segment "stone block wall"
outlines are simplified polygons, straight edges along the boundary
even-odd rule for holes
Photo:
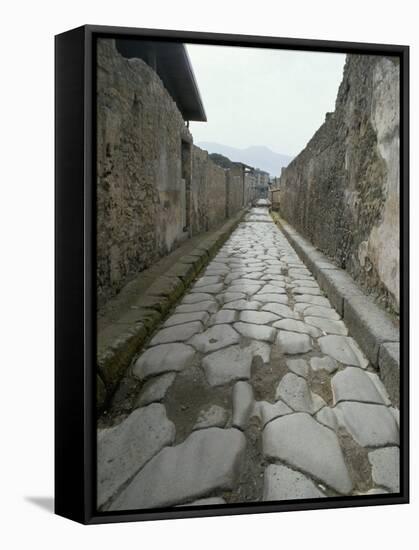
[[[280,183],[281,193],[280,202],[281,215],[316,246],[352,275],[380,304],[397,314],[399,309],[399,64],[397,59],[379,56],[349,55],[345,65],[343,79],[338,92],[335,111],[326,115],[326,120],[303,150],[281,174]]]

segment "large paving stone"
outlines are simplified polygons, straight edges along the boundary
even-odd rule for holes
[[[208,382],[211,386],[218,386],[230,383],[235,380],[246,380],[250,378],[252,361],[253,355],[253,351],[250,347],[242,348],[238,345],[234,345],[214,352],[204,357],[202,361],[202,365]]]
[[[324,370],[330,374],[334,372],[338,369],[338,364],[334,358],[327,356],[322,357],[311,357],[310,362],[311,369],[315,372],[322,370]]]
[[[399,454],[399,447],[388,447],[386,448],[378,449],[373,451],[368,454],[368,458],[372,466],[372,476],[374,483],[386,488],[392,493],[400,491],[400,477]]]
[[[353,487],[336,434],[326,427],[321,425],[306,413],[294,413],[274,420],[267,424],[263,432],[263,452],[266,458],[273,460],[282,460],[294,468],[306,473],[342,494],[349,494]]]
[[[209,317],[208,313],[205,311],[197,311],[199,312],[184,313],[178,314],[174,314],[169,317],[164,324],[163,327],[169,327],[173,326],[187,323],[195,321],[199,321],[204,324],[208,321]]]
[[[387,406],[354,402],[341,402],[334,408],[341,413],[344,426],[352,436],[361,446],[368,447],[376,447],[388,445],[399,445],[399,430],[395,418]]]
[[[299,315],[292,310],[292,309],[287,306],[283,304],[273,303],[266,303],[261,307],[261,311],[265,311],[273,313],[277,315],[282,318],[295,319],[299,319]]]
[[[249,419],[254,407],[254,398],[252,386],[246,382],[240,381],[234,385],[232,394],[233,412],[232,426],[244,430],[246,427]]]
[[[277,294],[275,293],[282,294],[286,294],[286,290],[284,286],[279,286],[271,284],[266,284],[260,289],[259,294]]]
[[[141,380],[153,376],[167,372],[174,371],[180,371],[189,364],[195,355],[195,350],[190,346],[180,343],[172,343],[157,346],[150,348],[141,355],[134,365],[132,374]]]
[[[338,361],[346,365],[357,366],[364,368],[368,365],[368,361],[363,354],[356,342],[350,337],[334,335],[330,335],[319,338],[318,342],[320,346],[321,351]]]
[[[330,334],[341,335],[345,336],[349,333],[343,321],[339,321],[312,316],[307,316],[305,312],[304,316],[305,322],[314,327],[316,327],[325,333]]]
[[[262,428],[264,428],[267,423],[274,419],[284,415],[289,414],[293,412],[291,408],[280,400],[275,403],[271,403],[266,401],[259,401],[255,403],[254,408],[252,414],[260,419]]]
[[[306,380],[293,373],[287,373],[281,380],[277,388],[275,397],[282,400],[284,402],[295,411],[300,412],[306,412],[310,414],[314,414],[326,404],[320,396],[311,392]]]
[[[147,407],[138,409],[133,412],[121,423],[114,427],[98,431],[97,450],[97,478],[98,506],[101,506],[109,500],[115,492],[135,474],[148,461],[165,446],[173,443],[175,436],[175,428],[173,423],[167,419],[165,407],[160,404],[152,404]]]
[[[211,326],[218,324],[228,324],[233,323],[236,319],[236,314],[234,310],[226,310],[222,309],[215,314],[211,316],[211,317],[208,324]]]
[[[264,311],[244,311],[240,313],[239,320],[243,322],[251,323],[256,324],[266,325],[273,322],[278,320],[278,316],[276,314]]]
[[[278,501],[296,499],[321,498],[326,496],[316,486],[311,480],[301,473],[282,465],[277,465],[271,464],[265,469],[264,478],[263,501]]]
[[[176,374],[177,373],[171,372],[153,378],[146,382],[146,383],[142,389],[140,394],[135,403],[135,406],[138,407],[145,406],[151,403],[161,401],[165,396],[168,390],[174,381]]]
[[[303,359],[289,359],[285,362],[289,370],[295,374],[304,378],[307,379],[309,375],[310,369],[308,363]]]
[[[276,330],[272,327],[260,325],[241,322],[236,322],[233,326],[242,336],[256,340],[260,340],[270,342],[274,342],[276,335]]]
[[[245,436],[238,430],[232,429],[209,428],[202,430],[195,431],[180,445],[165,448],[142,469],[110,507],[110,510],[125,510],[171,506],[203,497],[214,492],[233,489],[239,471],[239,467],[246,444]]]
[[[246,295],[244,293],[240,292],[228,291],[230,292],[225,292],[218,295],[217,297],[220,303],[224,304],[242,299],[246,299]]]
[[[203,327],[202,323],[198,321],[194,321],[196,322],[191,322],[180,325],[173,326],[159,330],[155,336],[151,339],[150,346],[168,343],[177,342],[184,342],[190,339],[193,335],[202,331]]]
[[[309,335],[297,333],[286,331],[281,330],[278,334],[277,341],[276,341],[282,353],[291,355],[295,354],[306,353],[312,349],[311,339]]]
[[[330,303],[327,299],[327,298],[320,296],[314,296],[306,294],[302,294],[304,295],[296,295],[295,297],[295,301],[297,302],[306,303],[319,306],[326,307],[330,307]]]
[[[288,299],[287,295],[283,294],[274,293],[268,293],[264,294],[256,293],[258,294],[253,295],[253,299],[260,302],[265,303],[275,303],[287,305],[288,303]]]
[[[300,320],[290,319],[283,319],[276,322],[272,326],[281,330],[290,331],[298,333],[308,334],[314,338],[320,337],[322,333],[319,329],[309,325]]]
[[[195,283],[194,288],[198,288],[202,286],[210,285],[220,283],[222,279],[220,276],[216,275],[206,275],[208,276],[203,276]]]
[[[304,308],[304,315],[314,317],[318,317],[337,321],[340,320],[340,316],[335,310],[330,307],[312,306],[313,305]]]
[[[224,428],[227,422],[228,418],[228,412],[224,408],[217,405],[212,405],[207,409],[200,412],[198,416],[197,421],[193,428],[193,430],[208,428],[213,427],[217,427]]]
[[[232,302],[226,303],[223,307],[223,309],[231,309],[239,311],[248,310],[258,310],[262,304],[258,301],[241,299],[240,300],[236,300]]]
[[[331,383],[333,395],[334,403],[338,403],[342,401],[357,401],[371,403],[384,404],[384,400],[382,394],[377,390],[376,386],[370,377],[361,369],[354,367],[346,367],[345,369],[335,374],[332,379]]]
[[[224,324],[220,324],[209,328],[204,333],[197,334],[190,339],[189,343],[199,351],[203,353],[207,353],[238,343],[240,340],[240,336],[230,325]]]
[[[205,311],[209,313],[215,313],[218,309],[218,305],[216,301],[211,301],[207,300],[189,304],[182,304],[178,306],[175,310],[175,314]]]
[[[227,288],[228,292],[232,292],[243,293],[247,295],[252,295],[258,292],[262,285],[258,284],[254,284],[239,282],[241,283],[238,283],[233,286],[232,284],[228,287]]]

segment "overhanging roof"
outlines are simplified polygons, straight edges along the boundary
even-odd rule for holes
[[[181,43],[149,41],[137,39],[116,39],[116,47],[120,54],[127,58],[140,58],[152,67],[161,79],[165,87],[176,103],[186,121],[207,121],[206,115],[188,54],[185,45]]]

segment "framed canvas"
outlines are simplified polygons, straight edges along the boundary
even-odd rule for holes
[[[56,36],[56,322],[55,447],[56,513],[85,524],[407,503],[409,498],[408,252],[409,50],[407,46],[94,26],[84,26]]]

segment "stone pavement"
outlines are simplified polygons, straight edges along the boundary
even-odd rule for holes
[[[310,272],[272,220],[266,207],[255,207],[249,213],[157,332],[133,364],[116,395],[109,416],[101,419],[98,434],[98,505],[104,510],[123,510],[184,505],[204,505],[399,492],[399,443],[398,410],[393,406],[381,381]]]

